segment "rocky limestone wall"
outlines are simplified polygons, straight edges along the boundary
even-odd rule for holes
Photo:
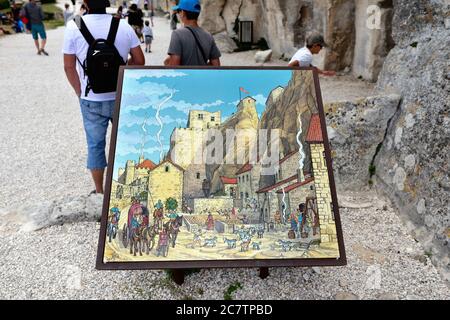
[[[299,117],[302,121],[302,128],[303,132],[307,132],[309,128],[309,124],[312,114],[318,112],[315,89],[312,72],[308,71],[303,71],[299,72],[294,72],[291,80],[283,92],[275,101],[269,100],[266,109],[261,118],[260,125],[260,129],[282,129],[280,133],[280,151],[283,155],[287,155],[292,152],[298,150],[298,146],[296,138],[299,128]],[[306,172],[311,172],[310,163],[310,152],[308,148],[305,148],[306,159],[304,168]],[[303,135],[303,140],[305,139],[306,135]],[[302,141],[305,146],[305,141]]]
[[[393,118],[387,132],[386,138],[376,159],[376,188],[392,200],[409,223],[410,228],[418,239],[424,243],[432,259],[449,281],[450,181],[450,45],[449,1],[443,0],[426,1],[422,0],[395,0],[394,5],[393,35],[396,46],[389,54],[381,72],[377,87],[380,93],[391,91],[401,94],[403,98],[399,109]]]
[[[394,94],[386,96],[382,95],[368,98],[353,102],[345,102],[331,103],[324,106],[327,119],[328,133],[332,151],[335,180],[339,191],[345,191],[360,190],[369,187],[370,176],[369,169],[372,163],[378,147],[383,142],[389,122],[397,111],[400,101],[400,96]]]
[[[367,80],[376,82],[386,57],[395,44],[392,37],[393,0],[360,0],[356,1],[355,40],[354,56],[352,64],[353,74],[357,77],[361,77]],[[370,6],[378,6],[378,11],[371,10]],[[368,8],[370,13],[369,20],[367,12]],[[375,26],[377,22],[380,26]]]
[[[219,130],[221,131],[223,139],[223,158],[224,160],[227,153],[227,138],[226,133],[227,129],[242,130],[249,130],[256,133],[259,123],[259,119],[254,102],[244,107],[238,108],[237,112],[220,126]],[[237,164],[238,160],[237,155],[241,153],[245,154],[245,161],[248,161],[249,148],[249,144],[237,144],[235,151],[235,159],[234,164],[210,165],[206,165],[206,173],[207,177],[211,182],[211,192],[214,193],[221,190],[222,185],[220,177],[235,177],[238,170],[241,169],[245,162]]]
[[[323,68],[339,71],[352,69],[355,76],[371,81],[376,81],[387,54],[394,45],[392,33],[393,0],[213,0],[202,0],[203,11],[200,17],[200,24],[215,35],[220,48],[225,52],[231,52],[236,48],[230,38],[238,39],[237,30],[239,21],[250,20],[254,22],[254,43],[264,37],[272,51],[275,57],[291,58],[298,49],[304,46],[306,37],[312,32],[318,32],[324,35],[326,42],[330,45],[318,55],[314,55],[314,65]],[[377,5],[378,11],[367,10],[373,5]],[[378,20],[379,16],[379,25],[374,27],[373,21]]]

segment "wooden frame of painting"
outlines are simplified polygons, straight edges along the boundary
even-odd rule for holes
[[[129,67],[121,67],[111,142],[97,259],[97,270],[256,267],[335,266],[347,265],[332,165],[332,161],[317,70],[313,68],[257,67]]]

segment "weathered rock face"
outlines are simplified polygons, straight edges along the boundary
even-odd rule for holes
[[[91,195],[87,196],[71,197],[62,199],[58,199],[51,202],[39,204],[39,205],[20,208],[18,210],[18,214],[24,218],[27,222],[22,228],[25,231],[33,231],[56,225],[86,221],[96,221],[100,218],[102,213],[103,195]]]
[[[432,254],[432,261],[440,267],[445,276],[449,279],[449,237],[448,232],[450,224],[450,80],[450,30],[444,26],[449,10],[449,2],[444,0],[429,1],[415,0],[396,0],[394,6],[393,37],[397,45],[389,54],[381,72],[377,87],[381,93],[391,89],[401,94],[403,99],[400,107],[389,127],[385,141],[376,159],[377,179],[377,188],[391,198],[397,205],[401,213],[411,221],[417,238],[421,240]]]
[[[215,34],[214,37],[216,44],[221,52],[224,53],[230,53],[234,52],[234,50],[238,48],[236,44],[232,38],[230,38],[226,32],[220,32],[222,33]]]
[[[333,155],[333,166],[337,187],[340,191],[368,189],[370,179],[369,168],[372,163],[374,156],[379,145],[383,142],[387,126],[397,110],[400,102],[400,95],[390,95],[388,96],[381,96],[371,97],[354,102],[344,102],[328,104],[324,106],[327,119],[329,138]]]
[[[213,34],[220,33],[225,31],[230,37],[239,38],[236,32],[238,27],[237,22],[250,20],[254,22],[254,31],[253,36],[255,42],[264,37],[277,56],[285,55],[291,57],[295,52],[297,48],[303,46],[306,31],[310,29],[310,27],[306,20],[300,21],[300,13],[302,6],[308,5],[312,9],[312,0],[301,1],[295,0],[221,0],[217,1],[209,0],[202,1],[203,9],[200,18],[200,25],[205,28]],[[308,21],[312,20],[312,13],[304,9],[304,15],[309,14]]]
[[[320,55],[315,56],[314,63],[317,67],[338,70],[354,67],[354,74],[375,82],[382,65],[383,61],[393,44],[391,36],[392,6],[392,0],[244,0],[203,0],[203,11],[200,17],[200,25],[214,34],[225,32],[231,37],[238,39],[239,21],[253,21],[254,25],[253,36],[255,42],[264,37],[276,57],[282,57],[290,59],[299,48],[304,46],[306,37],[312,32],[318,32],[323,34],[329,47],[323,50]],[[380,24],[374,29],[367,28],[367,22],[370,17],[367,11],[368,5],[377,5],[380,13]]]
[[[352,65],[353,73],[356,77],[361,77],[370,81],[376,81],[383,65],[385,58],[395,44],[392,38],[392,27],[393,5],[392,0],[357,0],[355,10],[356,10],[355,21],[355,41],[354,56]]]
[[[249,101],[248,104],[240,105],[238,111],[230,118],[220,126],[219,130],[221,131],[223,139],[223,155],[220,159],[225,159],[225,155],[227,154],[226,143],[227,145],[226,132],[228,129],[239,130],[252,130],[257,131],[259,123],[259,120],[254,101]],[[244,163],[233,165],[229,164],[215,165],[206,165],[206,171],[207,177],[211,182],[212,189],[213,194],[222,188],[220,180],[220,176],[231,177],[235,177],[237,172],[244,164],[248,159],[248,153],[249,151],[248,144],[245,145],[237,146],[235,152],[235,156],[240,152],[245,153],[245,159]],[[240,149],[244,147],[244,151]]]
[[[280,133],[280,150],[282,154],[286,155],[291,152],[298,150],[299,147],[296,138],[300,126],[299,117],[301,120],[303,133],[308,132],[311,115],[318,112],[313,75],[309,70],[302,72],[295,72],[291,80],[288,85],[280,95],[275,99],[269,99],[267,104],[266,109],[261,118],[260,125],[260,129],[282,129]],[[310,172],[310,152],[309,148],[305,148],[306,159],[305,164],[305,170]],[[305,145],[306,134],[303,134],[302,140],[303,145]]]

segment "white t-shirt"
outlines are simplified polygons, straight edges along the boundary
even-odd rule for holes
[[[64,37],[63,54],[75,54],[82,64],[86,58],[89,46],[76,25],[75,21],[71,21],[67,23]],[[128,56],[131,49],[140,46],[140,42],[131,26],[125,20],[121,20],[115,41],[115,46],[126,63]],[[89,14],[82,17],[91,34],[96,39],[106,39],[108,35],[111,23],[112,16],[108,14]],[[87,83],[87,76],[86,78],[78,60],[77,63],[77,69],[81,83],[81,99],[92,101],[110,101],[116,99],[116,92],[100,94],[95,94],[91,90],[86,98],[85,94],[85,90]]]
[[[295,61],[299,61],[300,68],[301,67],[311,67],[312,65],[313,60],[313,56],[310,50],[306,47],[305,47],[301,49],[292,57],[292,58],[290,62],[291,63]]]

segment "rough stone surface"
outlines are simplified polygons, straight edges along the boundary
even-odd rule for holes
[[[237,112],[224,122],[219,128],[222,134],[223,140],[223,157],[220,159],[225,159],[227,152],[227,145],[226,132],[228,129],[239,130],[247,130],[255,132],[258,127],[259,121],[258,115],[256,109],[256,103],[251,102],[244,107],[238,106]],[[206,168],[207,176],[211,182],[211,191],[214,193],[222,189],[222,185],[220,177],[235,177],[237,171],[245,164],[243,163],[233,165],[226,164],[218,165],[207,165]],[[240,144],[236,147],[235,154],[239,154],[244,151],[245,157],[245,161],[247,161],[249,150],[247,145]]]
[[[58,199],[51,202],[46,202],[21,208],[18,209],[18,214],[26,219],[29,222],[23,226],[23,231],[30,231],[37,230],[54,225],[61,225],[65,223],[81,222],[86,221],[96,221],[100,219],[102,211],[103,199],[103,195],[98,195],[94,194],[89,196],[81,196]]]
[[[230,38],[226,32],[222,32],[222,33],[215,34],[214,37],[216,44],[221,52],[224,53],[231,53],[235,51],[238,48],[236,44],[233,39]]]
[[[275,56],[289,60],[299,48],[304,46],[306,38],[314,31],[323,34],[328,46],[318,55],[314,57],[314,65],[324,68],[341,71],[353,67],[354,74],[375,82],[386,56],[393,44],[391,36],[392,12],[392,5],[390,1],[376,0],[367,0],[361,1],[347,0],[217,0],[203,0],[204,9],[200,17],[200,24],[214,34],[225,32],[232,38],[239,39],[239,21],[253,21],[253,32],[254,44],[264,37]],[[370,19],[367,12],[368,5],[377,5],[380,9],[380,23],[373,28],[369,29],[366,22]]]
[[[309,128],[309,123],[311,115],[318,112],[315,89],[311,72],[296,72],[292,78],[288,85],[276,100],[268,99],[266,108],[261,118],[260,125],[260,129],[278,129],[282,128],[280,135],[280,150],[282,154],[286,155],[294,151],[298,150],[298,146],[296,138],[299,128],[299,117],[302,121],[302,128],[303,132],[307,132]],[[310,153],[309,148],[305,148],[306,160],[305,170],[310,171],[309,165]],[[305,134],[303,139],[307,138]]]
[[[371,97],[354,102],[345,102],[333,103],[325,105],[329,135],[333,156],[333,167],[337,184],[340,190],[357,190],[364,187],[367,187],[370,179],[369,168],[372,162],[378,146],[383,142],[386,130],[391,119],[394,115],[398,107],[400,100],[400,96],[396,95],[390,95],[388,96],[379,96]]]
[[[255,54],[255,62],[258,63],[264,63],[270,61],[272,56],[273,52],[272,50],[267,50],[263,51],[260,51]]]
[[[394,3],[393,37],[397,45],[389,54],[380,75],[377,87],[380,92],[392,91],[401,94],[403,98],[399,109],[389,127],[385,142],[376,159],[378,190],[391,198],[407,221],[411,221],[410,226],[416,237],[423,241],[433,260],[447,279],[450,279],[449,239],[446,231],[450,224],[450,118],[449,114],[450,98],[450,30],[445,28],[444,21],[450,5],[448,1],[425,1],[417,0],[411,1],[399,0]]]

